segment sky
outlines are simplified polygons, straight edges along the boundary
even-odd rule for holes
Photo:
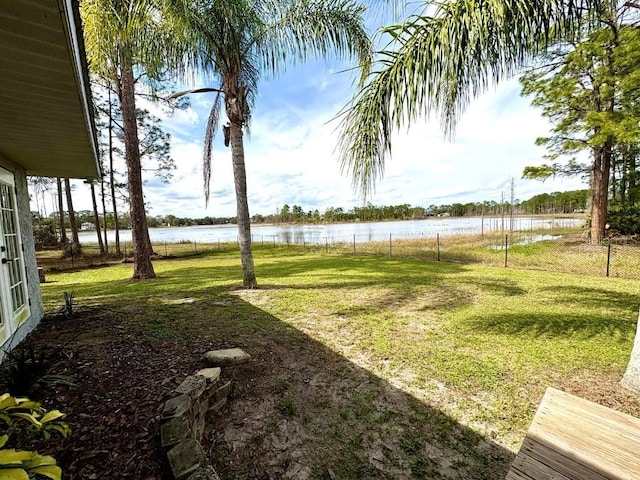
[[[587,188],[579,179],[550,179],[544,182],[521,179],[524,166],[544,164],[545,149],[535,145],[536,138],[547,134],[550,126],[528,99],[520,97],[519,82],[515,79],[499,85],[473,101],[460,120],[453,141],[446,139],[436,119],[422,121],[394,134],[392,156],[386,165],[385,174],[368,200],[375,205],[407,204],[421,206],[500,200],[503,193],[508,199],[511,178],[515,178],[515,197],[523,201],[539,193]],[[351,208],[362,204],[364,200],[352,187],[349,175],[341,173],[336,149],[339,121],[332,120],[350,99],[354,91],[352,74],[345,71],[349,64],[334,60],[289,66],[284,74],[274,79],[262,78],[250,126],[250,135],[245,135],[245,156],[250,214],[272,214],[280,210],[284,204],[300,206],[306,211],[318,209],[321,213],[330,207]],[[223,146],[221,131],[217,134],[213,155],[210,203],[205,207],[202,180],[202,149],[205,124],[214,96],[212,92],[191,95],[191,108],[168,117],[162,113],[163,126],[172,136],[172,154],[177,168],[169,185],[154,178],[147,179],[144,188],[149,215],[172,215],[191,218],[235,216],[236,208],[230,149]],[[75,211],[91,209],[89,188],[75,181],[74,206]],[[187,87],[216,86],[203,83]]]

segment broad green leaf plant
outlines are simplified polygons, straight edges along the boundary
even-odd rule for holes
[[[0,396],[0,421],[4,423],[4,432],[0,437],[0,480],[28,480],[37,476],[45,477],[54,480],[62,480],[62,471],[53,456],[41,455],[35,451],[24,451],[13,448],[5,448],[16,429],[25,428],[32,432],[39,432],[44,440],[48,440],[53,433],[66,437],[71,433],[70,428],[63,420],[66,415],[57,410],[48,411],[42,407],[40,403],[32,401],[27,398],[18,398],[6,393]]]

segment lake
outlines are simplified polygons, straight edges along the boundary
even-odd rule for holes
[[[394,239],[433,238],[437,235],[446,236],[465,234],[476,234],[492,231],[510,230],[510,218],[492,217],[436,217],[420,220],[329,224],[251,225],[253,242],[299,243],[318,244],[344,242],[354,242],[358,243],[389,240],[390,235]],[[173,243],[183,241],[202,243],[233,242],[237,240],[237,226],[233,224],[199,226],[150,228],[149,233],[153,243]],[[513,231],[525,231],[563,227],[578,227],[584,224],[584,218],[560,218],[536,216],[514,217]],[[80,242],[86,244],[97,243],[96,232],[83,230],[80,234]],[[120,240],[131,242],[131,232],[127,230],[120,230]],[[108,231],[108,241],[113,243],[114,235],[113,231]]]

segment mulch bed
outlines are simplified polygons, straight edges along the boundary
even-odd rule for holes
[[[77,386],[45,385],[27,392],[31,398],[39,399],[48,409],[57,409],[68,414],[67,421],[73,430],[69,438],[36,445],[39,452],[54,455],[69,480],[128,478],[146,480],[170,478],[164,455],[160,452],[159,419],[164,402],[171,396],[171,391],[188,375],[202,367],[202,353],[208,347],[176,340],[152,342],[127,331],[122,322],[122,314],[102,310],[98,312],[82,312],[81,318],[69,319],[45,319],[40,325],[18,349],[32,348],[37,352],[44,351],[49,354],[60,349],[47,367],[46,374],[66,377]],[[3,391],[7,390],[5,377],[2,385]]]

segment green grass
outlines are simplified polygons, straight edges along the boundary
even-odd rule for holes
[[[468,434],[455,434],[456,425],[463,424],[485,436],[493,432],[502,444],[513,448],[522,438],[545,387],[572,385],[575,378],[584,380],[583,390],[601,389],[622,376],[631,351],[640,295],[640,281],[426,261],[415,259],[363,256],[337,256],[257,248],[256,268],[261,289],[249,291],[236,289],[241,275],[237,253],[220,252],[195,258],[155,261],[157,280],[131,282],[131,264],[69,273],[50,273],[42,289],[48,311],[59,309],[64,291],[73,291],[78,304],[127,309],[128,320],[137,332],[151,339],[206,337],[212,340],[249,344],[266,336],[281,340],[288,348],[304,350],[310,339],[349,362],[335,377],[351,376],[350,363],[369,371],[373,380],[388,383],[409,395],[413,422],[434,424],[433,430],[405,433],[403,448],[406,453],[435,438],[444,446],[465,452],[473,447]],[[374,408],[376,387],[351,395],[326,421],[327,434],[344,445],[346,457],[366,432],[351,433],[354,424],[387,424],[398,417],[393,411]],[[273,380],[274,409],[283,417],[306,418],[305,409],[296,398],[296,379],[288,376]],[[435,478],[433,459],[415,453],[408,468],[418,477]],[[368,474],[356,452],[351,460],[343,459],[345,479]],[[321,410],[332,403],[330,398],[318,397],[312,407]],[[531,255],[545,246],[522,246],[522,255]],[[416,405],[428,405],[447,416],[439,416]],[[463,455],[456,460],[461,469],[469,460]],[[475,468],[483,455],[477,454]]]

